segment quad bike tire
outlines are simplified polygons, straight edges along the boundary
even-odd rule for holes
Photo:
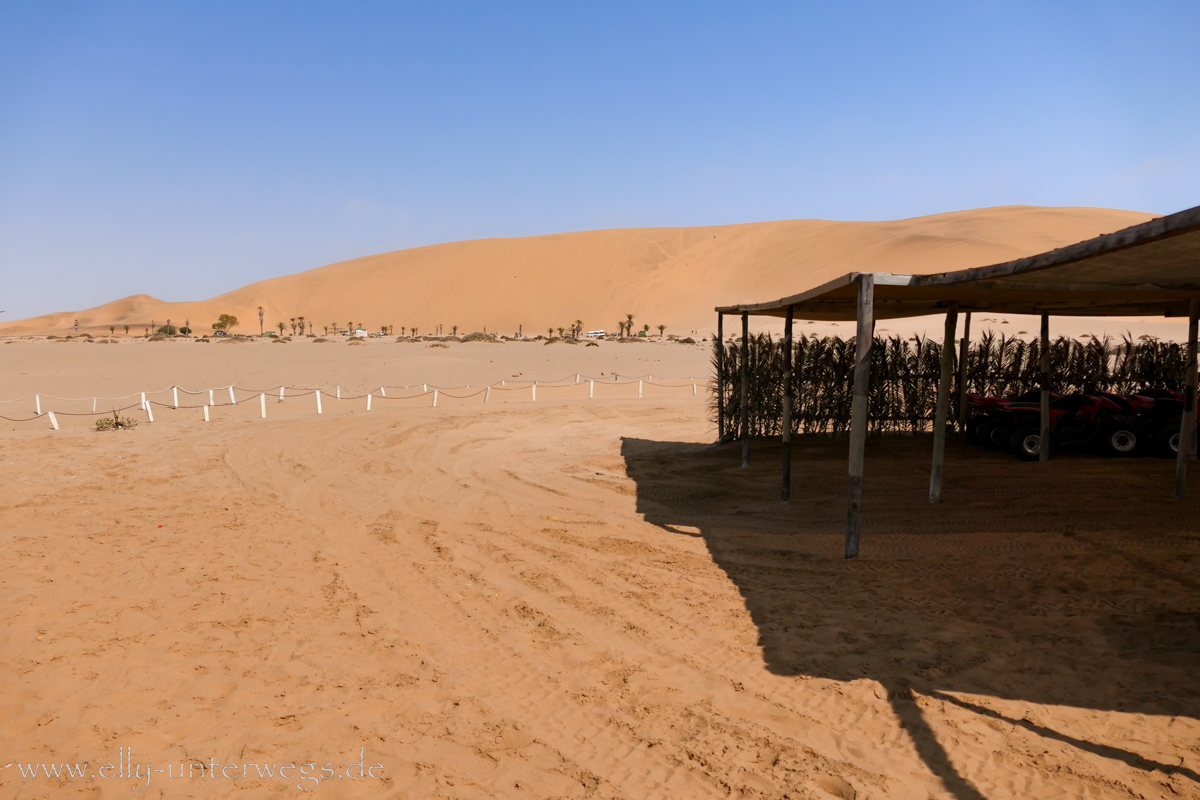
[[[1180,435],[1180,423],[1168,423],[1160,428],[1156,433],[1153,439],[1154,452],[1161,457],[1173,459],[1177,457]]]
[[[977,444],[984,444],[979,436],[979,428],[990,420],[985,416],[978,416],[968,420],[966,428],[966,432],[968,440]]]
[[[1101,452],[1105,455],[1113,457],[1130,457],[1137,454],[1142,443],[1142,438],[1134,427],[1118,423],[1111,423],[1101,429],[1098,441]]]
[[[975,427],[975,442],[984,448],[991,448],[991,430],[996,424],[995,420],[985,418]]]
[[[999,424],[990,429],[990,446],[994,449],[1002,451],[1011,451],[1011,447],[1010,440],[1017,427],[1007,424]]]
[[[1016,429],[1011,435],[1009,440],[1010,448],[1021,461],[1037,461],[1040,457],[1040,451],[1042,444],[1040,426],[1024,426]]]

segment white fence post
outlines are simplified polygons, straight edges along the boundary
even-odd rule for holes
[[[210,388],[208,391],[209,401],[208,405],[215,405],[214,390]]]
[[[436,388],[433,392],[433,396],[432,403],[433,407],[437,407],[438,395],[438,391]]]
[[[532,400],[536,402],[536,391],[537,387],[536,380],[531,387],[532,393]]]
[[[386,387],[381,386],[380,389],[380,393],[382,397],[386,397]]]
[[[697,387],[695,383],[693,381],[692,386],[692,395],[693,397],[697,396]]]
[[[154,421],[151,405],[147,403],[144,410],[147,414],[149,423],[153,423]]]
[[[589,399],[594,399],[594,387],[595,383],[594,379],[589,381]]]
[[[59,430],[59,425],[56,419],[54,412],[50,411],[47,414],[53,430]]]
[[[318,415],[322,414],[321,391],[319,388],[315,392],[317,413]]]
[[[179,406],[178,395],[178,387],[173,385],[172,389],[173,395],[173,407],[177,410]]]
[[[141,391],[140,395],[141,399],[140,401],[142,410],[146,410],[147,408],[146,393]]]
[[[427,393],[428,389],[427,384],[422,383],[422,389],[423,393]]]
[[[93,398],[93,407],[92,412],[96,414],[97,408],[97,398]]]
[[[237,403],[233,385],[228,386],[228,392],[230,399],[231,404],[236,405]]]
[[[260,417],[264,419],[266,418],[266,408],[265,393],[260,393]]]
[[[340,400],[341,398],[340,385],[335,386],[336,394],[336,399]]]
[[[366,398],[366,411],[370,411],[372,407],[372,396],[369,392]]]
[[[580,383],[580,375],[578,372],[575,377],[575,382],[576,384]]]
[[[284,401],[285,397],[285,387],[281,386],[279,389],[279,400],[280,402]]]
[[[643,396],[643,381],[639,379],[638,384],[638,397],[640,400]]]
[[[203,418],[206,423],[210,421],[209,409],[209,405],[203,405]]]
[[[484,404],[487,404],[490,397],[490,386],[485,388]]]
[[[36,394],[34,395],[35,401],[35,405],[36,413],[39,417],[41,414],[40,395]],[[144,393],[143,395],[143,403],[144,401]]]

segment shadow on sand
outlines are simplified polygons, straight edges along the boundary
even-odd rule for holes
[[[1199,484],[1183,504],[1170,501],[1172,463],[1146,459],[1119,462],[1085,457],[1059,459],[1046,465],[1025,464],[954,441],[948,449],[945,501],[939,507],[928,504],[928,437],[890,437],[869,442],[865,490],[862,559],[843,560],[847,452],[843,440],[801,438],[795,446],[792,503],[779,504],[779,444],[756,441],[750,469],[740,470],[740,447],[625,439],[621,447],[628,475],[637,485],[637,509],[648,521],[679,535],[702,536],[716,562],[738,588],[754,621],[767,668],[776,674],[879,681],[924,762],[959,800],[984,797],[976,786],[957,771],[924,715],[917,695],[935,699],[1140,770],[1156,770],[1200,783],[1197,772],[1014,718],[957,697],[956,693],[1093,709],[1200,717],[1200,581]]]

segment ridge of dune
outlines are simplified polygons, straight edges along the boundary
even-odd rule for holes
[[[1082,207],[999,206],[889,221],[788,220],[712,226],[609,229],[523,237],[467,240],[369,255],[254,283],[203,301],[166,302],[142,293],[80,311],[55,313],[0,324],[1,335],[34,335],[67,332],[78,319],[81,331],[107,332],[109,326],[139,328],[156,322],[189,320],[196,331],[204,334],[222,312],[238,316],[243,333],[257,329],[257,307],[263,306],[266,328],[302,315],[317,326],[358,322],[374,330],[385,324],[430,332],[437,323],[463,331],[480,330],[534,334],[581,319],[585,327],[612,329],[631,312],[637,326],[666,324],[668,332],[708,331],[716,304],[766,300],[794,293],[852,271],[930,273],[997,263],[1064,246],[1152,219],[1159,215],[1136,211]]]

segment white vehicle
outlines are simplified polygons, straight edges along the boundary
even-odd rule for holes
[[[353,331],[353,336],[356,338],[367,338],[369,334],[365,329],[360,328]]]
[[[606,331],[602,329],[600,330],[595,330],[586,332],[586,337],[591,338],[598,338],[606,336]]]

